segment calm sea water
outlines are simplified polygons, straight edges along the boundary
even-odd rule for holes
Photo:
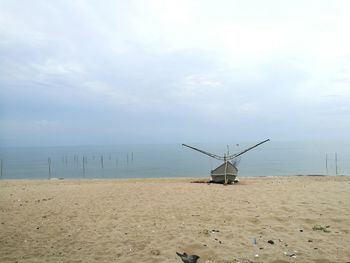
[[[2,179],[34,178],[41,179],[48,178],[143,178],[209,176],[210,171],[220,164],[220,162],[200,153],[181,146],[180,144],[168,144],[148,145],[137,145],[92,146],[70,147],[44,147],[10,148],[0,148],[0,158],[2,162]],[[336,175],[335,152],[337,152],[337,160],[338,174],[345,175],[350,175],[350,142],[321,142],[282,142],[270,141],[242,155],[238,168],[240,176],[296,175],[317,174],[323,174]],[[196,147],[222,156],[227,150],[226,144],[190,144]],[[258,142],[230,145],[230,153],[236,153],[253,145]],[[326,154],[328,155],[326,168]]]

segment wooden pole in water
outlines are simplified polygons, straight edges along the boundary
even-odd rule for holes
[[[104,168],[103,157],[103,155],[101,155],[101,164],[102,170]]]
[[[225,180],[224,184],[227,185],[227,165],[226,154],[224,155],[225,165]]]
[[[328,173],[328,155],[326,152],[326,173],[328,176],[329,171]]]
[[[49,167],[48,166],[49,170],[49,179],[51,179],[51,159],[49,156],[48,161],[48,165]]]
[[[85,156],[83,156],[83,177],[85,177]]]
[[[2,179],[3,173],[3,161],[1,158],[0,163],[0,179]]]
[[[335,153],[335,163],[336,175],[338,175],[338,170],[337,157],[337,153]]]

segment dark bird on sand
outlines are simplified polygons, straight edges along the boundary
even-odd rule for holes
[[[196,263],[199,258],[199,256],[195,255],[188,255],[188,254],[184,252],[183,254],[176,252],[177,255],[181,258],[184,263]]]

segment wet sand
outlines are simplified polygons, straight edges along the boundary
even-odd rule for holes
[[[227,186],[202,183],[190,183],[195,179],[150,179],[128,180],[0,180],[0,262],[182,262],[175,252],[185,252],[200,256],[199,262],[350,262],[350,177],[293,176],[295,177],[282,177],[240,178],[241,183]]]

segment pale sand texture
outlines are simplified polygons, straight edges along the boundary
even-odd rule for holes
[[[174,252],[185,252],[200,255],[200,262],[350,262],[350,177],[297,177],[240,178],[240,184],[228,186],[210,184],[190,183],[191,179],[143,180],[95,180],[31,181],[27,180],[0,181],[0,262],[181,262]],[[312,229],[316,224],[329,225],[329,233]],[[275,244],[269,244],[267,240],[273,240]]]

